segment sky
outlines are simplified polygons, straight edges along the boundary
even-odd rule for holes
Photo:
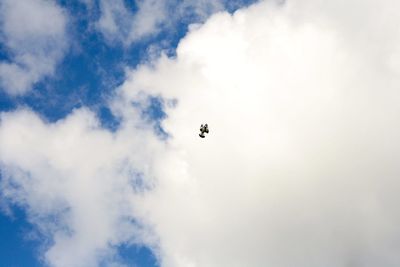
[[[399,2],[394,0],[339,0],[333,1],[311,0],[196,0],[171,1],[157,0],[59,0],[0,0],[0,266],[93,267],[244,267],[364,267],[400,265],[400,213],[398,208],[400,184],[400,125],[400,59]],[[209,131],[205,138],[198,137],[200,124],[208,123]]]

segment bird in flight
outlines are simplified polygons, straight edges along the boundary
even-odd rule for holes
[[[205,137],[205,133],[209,133],[208,125],[206,123],[205,125],[201,124],[200,131],[199,137],[200,136],[202,138],[204,138]]]

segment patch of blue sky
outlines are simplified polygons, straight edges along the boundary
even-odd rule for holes
[[[225,7],[228,12],[232,13],[238,9],[241,8],[246,7],[250,5],[259,1],[260,0],[225,0],[224,3]]]
[[[128,266],[147,267],[158,267],[160,266],[156,258],[150,249],[144,246],[124,244],[117,247],[118,253],[119,254],[120,262]]]
[[[167,115],[165,111],[165,104],[166,100],[160,96],[149,96],[147,101],[147,105],[144,107],[140,107],[140,105],[138,109],[139,109],[141,113],[141,117],[150,124],[152,124],[155,132],[161,139],[165,139],[169,136],[167,132],[162,128],[161,124],[163,119],[164,119],[168,116]]]
[[[7,215],[4,213],[0,213],[0,265],[10,267],[20,267],[25,266],[38,267],[43,266],[43,262],[40,261],[39,253],[43,243],[35,238],[27,238],[33,232],[32,226],[28,223],[25,212],[20,208],[16,207],[12,207],[12,215]]]
[[[0,43],[0,60],[1,62],[8,61],[9,61],[10,57],[9,59],[9,54],[5,45],[1,42]],[[0,42],[3,38],[2,36],[0,32]]]
[[[16,104],[13,100],[5,91],[0,89],[0,111],[7,111],[12,110],[16,108]],[[10,56],[5,45],[1,42],[2,38],[0,32],[0,63],[5,62],[10,62]]]

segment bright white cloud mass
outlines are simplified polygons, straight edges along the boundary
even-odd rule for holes
[[[153,62],[128,71],[128,78],[110,102],[111,110],[123,121],[115,133],[102,128],[93,112],[85,108],[78,109],[63,120],[51,124],[27,108],[1,114],[0,157],[3,178],[0,191],[8,200],[26,208],[32,223],[51,240],[44,255],[46,262],[54,267],[81,267],[118,264],[114,246],[125,243],[146,245],[152,248],[162,267],[210,267],[233,266],[276,267],[399,266],[400,212],[398,208],[400,183],[400,126],[399,83],[400,42],[398,1],[348,1],[290,0],[280,4],[264,1],[231,14],[222,12],[212,16],[202,25],[197,25],[180,41],[175,58],[161,57]],[[161,124],[171,137],[162,141],[153,131],[152,125],[140,117],[140,107],[146,107],[149,95],[164,97],[167,117]],[[207,122],[211,131],[204,140],[198,137],[199,125]]]
[[[52,1],[40,0],[28,0],[24,1],[2,0],[0,3],[0,40],[6,47],[12,55],[9,62],[0,62],[0,84],[10,95],[20,95],[30,90],[32,85],[39,81],[45,76],[52,75],[58,62],[59,62],[68,46],[66,32],[67,17],[64,11]]]

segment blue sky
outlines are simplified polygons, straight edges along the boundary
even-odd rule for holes
[[[56,64],[53,75],[43,75],[38,81],[31,84],[29,89],[26,93],[18,95],[9,94],[6,90],[0,90],[0,112],[8,112],[23,107],[28,107],[49,122],[55,122],[64,118],[75,109],[85,106],[95,112],[100,119],[103,128],[113,131],[118,128],[119,122],[117,118],[113,116],[108,106],[107,100],[115,93],[115,89],[123,83],[125,79],[124,71],[125,67],[134,67],[148,58],[149,54],[148,50],[150,46],[159,45],[170,57],[174,57],[175,49],[179,41],[185,34],[189,24],[201,22],[205,19],[191,12],[175,21],[172,27],[161,27],[157,33],[151,34],[126,45],[118,41],[107,41],[102,34],[94,25],[101,16],[100,3],[94,0],[89,6],[83,2],[75,0],[67,1],[56,1],[57,7],[62,8],[68,18],[66,37],[67,47],[63,56]],[[36,266],[46,266],[41,253],[47,242],[27,220],[26,207],[6,204],[8,210],[0,213],[0,265],[9,267]],[[116,248],[121,261],[131,266],[139,266],[144,267],[159,266],[155,257],[147,247],[124,244]],[[162,99],[153,98],[148,109],[143,111],[143,115],[150,120],[159,121],[164,118],[165,114],[162,109]],[[5,41],[0,43],[0,61],[5,62],[11,62],[14,58]],[[248,5],[251,1],[236,2],[227,1],[224,9],[232,12],[238,8]],[[134,14],[138,11],[135,1],[124,0],[124,6]],[[161,135],[165,134],[158,124],[155,129]],[[214,11],[207,11],[209,16]],[[170,4],[177,5],[171,1]]]

